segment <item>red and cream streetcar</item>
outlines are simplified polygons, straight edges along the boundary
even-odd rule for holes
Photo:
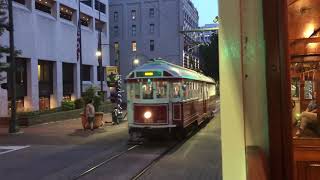
[[[146,135],[146,133],[157,133],[161,132],[166,134],[172,132],[176,132],[181,133],[186,131],[184,130],[192,125],[198,126],[206,119],[214,116],[213,112],[215,108],[215,99],[216,93],[214,80],[195,71],[178,66],[167,62],[161,59],[154,59],[130,72],[126,78],[127,86],[127,100],[128,122],[130,138],[133,139]]]

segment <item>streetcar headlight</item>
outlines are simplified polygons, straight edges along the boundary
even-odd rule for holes
[[[148,111],[144,113],[144,117],[147,119],[151,118],[152,114],[150,111]]]

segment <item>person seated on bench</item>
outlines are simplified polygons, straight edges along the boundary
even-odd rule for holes
[[[318,105],[316,103],[316,94],[314,91],[314,95],[313,98],[310,102],[307,108],[304,112],[302,112],[300,117],[301,119],[301,121],[298,129],[296,133],[296,136],[301,136],[305,129],[308,125],[316,124],[317,122],[317,111]]]

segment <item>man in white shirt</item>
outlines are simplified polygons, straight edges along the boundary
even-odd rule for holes
[[[95,115],[95,109],[92,103],[92,100],[90,100],[86,106],[86,113],[88,122],[90,126],[91,130],[93,130],[93,127]]]

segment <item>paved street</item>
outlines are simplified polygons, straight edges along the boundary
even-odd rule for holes
[[[82,130],[79,118],[55,123],[38,125],[23,129],[24,133],[16,135],[8,135],[5,129],[0,129],[0,175],[1,179],[12,180],[25,179],[36,180],[34,179],[56,180],[73,179],[83,172],[105,160],[111,157],[127,150],[132,145],[127,145],[127,123],[125,122],[117,126],[113,126],[107,125],[100,129],[94,131],[86,130]],[[195,135],[182,145],[174,149],[165,156],[143,175],[140,179],[208,179],[221,180],[220,122],[219,115],[209,123]],[[173,144],[173,141],[165,142],[152,142],[151,144],[139,146],[107,163],[90,173],[79,179],[129,179],[145,167]]]
[[[166,156],[157,163],[148,171],[142,176],[141,180],[174,180],[178,179],[189,180],[222,180],[222,170],[221,151],[220,128],[220,114],[217,114],[216,118],[208,123],[207,126],[202,129],[181,146],[176,148]]]

